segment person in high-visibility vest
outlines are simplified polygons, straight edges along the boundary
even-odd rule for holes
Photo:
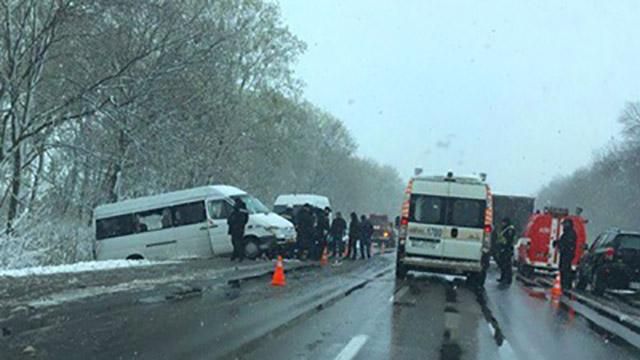
[[[510,218],[504,218],[502,221],[502,226],[497,238],[498,264],[502,273],[498,282],[511,283],[512,279],[512,265],[513,249],[515,237],[515,228],[511,223]]]

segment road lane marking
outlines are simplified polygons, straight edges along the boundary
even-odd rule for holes
[[[503,340],[502,345],[498,345],[498,352],[500,359],[514,359],[518,357],[516,357],[513,349],[509,343],[504,337]],[[487,323],[493,338],[494,337],[495,339],[496,330],[494,326],[490,323]]]
[[[495,338],[495,334],[496,332],[494,327],[489,323],[487,323],[488,328],[489,327],[491,334],[491,336]]]
[[[353,337],[349,342],[337,356],[334,360],[349,360],[353,359],[368,340],[368,336],[363,334]]]
[[[410,289],[406,286],[403,286],[396,294],[391,296],[389,300],[389,302],[392,302],[400,300],[408,291]]]

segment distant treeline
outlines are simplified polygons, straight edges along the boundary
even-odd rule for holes
[[[356,143],[341,121],[304,100],[302,81],[293,74],[293,65],[306,46],[283,24],[278,5],[270,1],[254,0],[123,1],[101,0],[0,0],[0,139],[0,233],[20,237],[35,225],[88,224],[95,205],[127,198],[209,184],[232,184],[251,192],[269,205],[278,193],[307,192],[329,196],[337,209],[396,214],[399,210],[403,185],[396,170],[356,156]],[[54,227],[41,234],[55,233]]]
[[[592,240],[601,231],[610,227],[640,230],[640,102],[627,103],[618,120],[623,126],[622,141],[611,145],[600,153],[590,166],[577,170],[573,174],[553,181],[542,189],[538,196],[538,207],[552,205],[568,207],[573,211],[577,207],[584,207],[584,216],[589,219],[588,231]]]

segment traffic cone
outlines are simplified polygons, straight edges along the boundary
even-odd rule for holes
[[[382,256],[385,252],[385,242],[383,242],[385,241],[381,242],[380,253]]]
[[[272,286],[285,286],[286,284],[283,262],[282,256],[278,256],[274,273],[273,272],[272,282]]]
[[[554,298],[558,298],[562,296],[562,290],[560,278],[560,273],[558,273],[554,281],[553,286],[551,290],[551,296]]]
[[[328,251],[326,246],[325,245],[323,252],[320,263],[323,267],[324,266],[328,264]]]

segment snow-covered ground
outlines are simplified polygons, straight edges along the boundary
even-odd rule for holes
[[[44,275],[64,273],[73,273],[108,270],[122,268],[139,267],[155,265],[175,263],[175,261],[162,261],[136,260],[106,260],[104,261],[88,261],[62,265],[29,267],[16,269],[10,269],[0,270],[0,277],[20,277],[36,275]]]

